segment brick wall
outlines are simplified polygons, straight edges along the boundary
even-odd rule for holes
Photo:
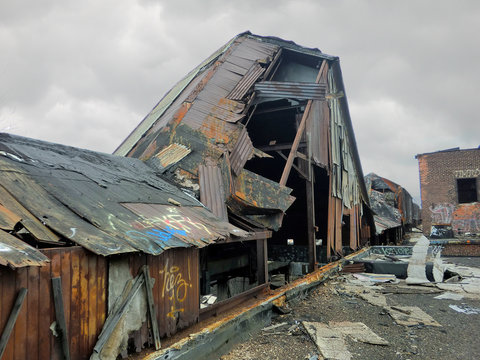
[[[454,228],[454,233],[475,232],[480,232],[480,203],[458,205],[457,184],[457,178],[476,178],[477,186],[477,198],[480,198],[480,149],[470,149],[468,150],[455,150],[417,155],[419,166],[421,191],[422,205],[422,214],[423,230],[425,235],[430,235],[431,227],[431,223],[444,223],[451,224]],[[468,220],[465,216],[465,207],[469,207],[468,214]]]

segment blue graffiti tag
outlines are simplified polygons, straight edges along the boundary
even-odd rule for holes
[[[171,236],[177,235],[175,234],[186,236],[186,233],[187,234],[185,230],[180,230],[174,229],[170,227],[166,227],[166,229],[162,230],[157,229],[153,228],[145,233],[153,236],[163,241],[167,241],[173,237]]]

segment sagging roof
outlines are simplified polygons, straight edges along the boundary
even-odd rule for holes
[[[411,196],[406,189],[390,180],[373,173],[370,173],[365,176],[365,181],[369,194],[371,207],[375,214],[374,216],[377,234],[379,234],[388,229],[402,226],[402,224],[413,224],[419,218],[418,205],[414,204]]]
[[[292,42],[277,38],[260,36],[246,32],[236,36],[193,70],[170,90],[116,150],[116,154],[152,161],[174,143],[184,145],[190,152],[171,166],[164,174],[175,182],[199,192],[199,196],[208,207],[217,209],[214,214],[225,217],[226,208],[215,206],[221,199],[211,198],[201,190],[207,188],[198,184],[214,184],[225,196],[224,200],[230,212],[258,221],[270,228],[277,229],[279,216],[287,210],[295,199],[290,195],[291,189],[245,169],[245,165],[251,158],[269,156],[252,145],[251,136],[246,131],[252,114],[266,102],[284,101],[287,108],[305,112],[307,100],[314,101],[307,131],[312,133],[310,155],[316,165],[331,171],[334,178],[333,195],[343,199],[348,208],[362,200],[368,205],[368,198],[348,108],[338,57],[325,54],[319,50],[300,46]],[[332,114],[331,118],[332,168],[329,168],[328,134],[317,119],[326,100],[330,103]],[[315,80],[320,74],[326,61],[329,65],[321,83]],[[211,181],[210,174],[222,174]]]
[[[194,197],[161,178],[155,170],[139,160],[90,151],[7,134],[0,134],[0,262],[15,267],[29,265],[41,265],[48,259],[36,249],[20,239],[27,239],[31,243],[61,246],[75,243],[99,255],[109,255],[139,251],[156,256],[168,248],[195,246],[200,247],[232,237],[245,237],[248,233],[218,219]],[[174,159],[183,155],[180,146],[178,151],[170,153]]]

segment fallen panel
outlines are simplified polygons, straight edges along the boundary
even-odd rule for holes
[[[217,216],[224,221],[228,221],[227,209],[225,202],[225,191],[222,174],[219,166],[213,165],[200,165],[198,170],[199,174],[200,197],[200,201],[212,211]]]
[[[28,266],[41,266],[50,261],[49,258],[33,247],[2,230],[0,230],[0,265],[9,266],[13,268],[16,268]]]
[[[261,65],[255,62],[247,72],[237,84],[227,97],[228,98],[234,100],[242,100],[247,93],[257,80],[263,73],[265,69],[261,67]]]
[[[346,360],[352,359],[352,355],[347,349],[345,341],[340,333],[331,329],[328,325],[316,322],[304,322],[302,323],[319,350],[321,354],[325,359]]]
[[[387,308],[390,315],[395,321],[397,324],[406,326],[425,325],[430,326],[441,327],[441,325],[430,316],[418,307],[412,306],[393,306],[388,308]]]
[[[375,333],[368,327],[364,324],[360,322],[329,322],[329,326],[340,332],[344,335],[352,337],[355,341],[359,341],[365,343],[376,345],[389,345],[389,343]]]
[[[174,143],[166,147],[157,154],[150,160],[157,159],[161,168],[165,169],[181,160],[188,155],[192,150],[183,145]]]
[[[430,283],[426,276],[426,259],[428,251],[429,245],[430,245],[428,239],[423,235],[414,246],[407,270],[407,274],[408,276],[406,280],[407,284],[417,284]]]
[[[254,150],[252,142],[245,127],[243,128],[237,141],[231,153],[230,158],[231,167],[233,171],[236,175],[239,175],[245,164],[251,157]]]

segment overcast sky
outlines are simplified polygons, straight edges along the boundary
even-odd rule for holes
[[[0,0],[0,129],[5,132],[111,153],[169,89],[189,71],[236,34],[248,30],[258,35],[277,36],[340,57],[349,106],[364,173],[374,172],[404,186],[415,198],[419,199],[418,165],[415,154],[455,147],[472,148],[480,145],[479,97],[480,91],[480,1],[319,1],[313,0],[277,1],[174,0],[170,1],[98,0],[92,1]]]

